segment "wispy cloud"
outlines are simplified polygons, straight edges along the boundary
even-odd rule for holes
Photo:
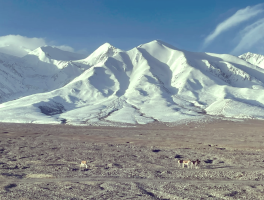
[[[8,35],[4,36],[0,36],[0,52],[20,57],[24,56],[31,51],[41,46],[50,45],[58,48],[62,50],[71,52],[75,52],[79,53],[79,51],[75,51],[72,47],[66,45],[62,45],[58,46],[52,45],[53,42],[47,42],[46,39],[42,38],[31,38],[19,35]],[[80,50],[83,54],[87,52],[84,50]]]
[[[238,10],[236,13],[224,21],[217,25],[217,26],[213,32],[205,38],[203,46],[205,47],[209,45],[214,39],[222,33],[242,23],[243,22],[248,20],[263,12],[264,11],[263,6],[264,4],[260,4],[253,6],[249,6],[243,9]]]
[[[45,39],[41,38],[30,38],[18,35],[8,35],[4,36],[1,36],[0,39],[0,52],[1,52],[13,55],[18,56],[20,57],[25,55],[32,50],[37,48],[38,47],[46,45],[46,43]]]
[[[243,53],[252,47],[264,40],[264,18],[246,27],[241,31],[239,35],[240,35],[241,39],[238,45],[233,49],[231,53],[234,54],[238,54]]]
[[[71,47],[66,45],[62,45],[60,46],[53,46],[55,47],[62,50],[70,52],[75,52],[75,50]]]

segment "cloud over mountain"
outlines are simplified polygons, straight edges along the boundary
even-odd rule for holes
[[[11,55],[19,57],[23,57],[31,51],[39,47],[47,45],[50,45],[62,50],[71,52],[75,52],[75,50],[71,47],[67,45],[61,45],[55,46],[57,45],[51,45],[52,42],[47,42],[46,39],[42,38],[35,38],[37,37],[31,38],[19,35],[7,35],[5,36],[0,36],[0,52]],[[84,51],[83,51],[83,52],[87,53]]]
[[[46,45],[46,43],[44,39],[42,38],[30,38],[18,35],[9,35],[5,36],[1,36],[0,39],[0,52],[16,56],[21,57],[25,55],[32,50],[36,49],[38,47]]]
[[[259,14],[264,12],[263,5],[264,4],[260,4],[253,6],[249,6],[243,9],[238,10],[237,12],[230,17],[224,21],[218,24],[214,31],[205,38],[204,43],[204,47],[208,46],[214,39],[224,32],[227,31],[232,28],[258,15]]]
[[[245,27],[241,32],[240,30],[240,35],[239,33],[241,39],[240,40],[236,47],[230,52],[233,54],[240,54],[244,52],[252,47],[257,45],[261,45],[261,41],[263,41],[264,39],[264,18],[263,18],[250,25]]]

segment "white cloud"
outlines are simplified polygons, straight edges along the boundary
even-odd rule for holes
[[[44,38],[29,38],[24,36],[18,35],[7,35],[5,36],[0,36],[0,52],[16,56],[21,57],[25,56],[26,54],[35,49],[41,46],[50,45],[51,45],[51,42],[47,42]],[[64,45],[56,46],[52,45],[53,46],[65,51],[74,52],[76,51],[71,47],[66,45]],[[78,52],[79,51],[75,52],[78,53]]]
[[[233,54],[237,54],[244,53],[249,49],[259,44],[263,43],[264,39],[264,18],[263,18],[252,24],[243,29],[240,33],[241,39],[238,45],[233,49],[231,53]]]
[[[0,52],[1,52],[13,55],[18,56],[20,57],[25,55],[30,51],[39,47],[42,46],[46,45],[46,43],[44,39],[42,38],[30,38],[18,35],[9,35],[5,36],[1,36],[0,39]]]
[[[69,46],[65,45],[60,45],[62,46],[52,46],[55,47],[64,51],[73,52],[75,52],[73,48]]]
[[[263,4],[259,4],[251,7],[249,6],[243,9],[238,10],[236,13],[224,21],[217,25],[217,26],[213,32],[205,38],[204,43],[204,47],[208,45],[210,43],[218,36],[222,33],[228,30],[233,27],[238,25],[245,21],[250,19],[263,12],[264,11],[263,6]]]
[[[66,51],[76,53],[85,55],[89,55],[89,51],[88,53],[87,49],[81,49],[76,51],[71,47],[66,45],[56,46],[53,45],[53,47],[55,47],[64,51]]]

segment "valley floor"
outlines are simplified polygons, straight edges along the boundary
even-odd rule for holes
[[[264,121],[253,120],[237,121],[216,120],[206,123],[192,123],[185,125],[172,126],[168,124],[155,123],[128,127],[75,126],[63,125],[12,124],[0,123],[0,200],[19,199],[23,200],[30,199],[92,199],[96,200],[101,199],[210,199],[264,199]],[[194,160],[198,159],[202,161],[199,169],[178,168],[177,159],[189,159]],[[82,160],[88,160],[88,169],[80,169],[79,165]]]

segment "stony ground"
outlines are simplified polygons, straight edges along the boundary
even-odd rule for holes
[[[262,121],[248,121],[242,122],[216,121],[204,124],[192,124],[170,127],[164,124],[155,123],[150,125],[120,128],[114,127],[78,127],[63,125],[6,124],[0,123],[0,200],[23,199],[104,199],[231,199],[264,199],[264,160],[263,149],[264,125]],[[202,161],[199,169],[178,168],[177,159],[189,159],[194,160],[198,159]],[[79,165],[82,160],[88,160],[88,169],[80,169]]]

